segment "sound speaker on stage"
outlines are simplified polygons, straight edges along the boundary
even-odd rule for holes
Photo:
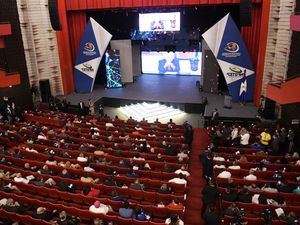
[[[232,97],[229,95],[225,95],[224,98],[224,108],[231,109],[232,107]]]

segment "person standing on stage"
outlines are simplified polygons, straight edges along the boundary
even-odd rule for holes
[[[81,99],[80,102],[78,104],[79,113],[80,115],[84,115],[85,113],[85,106],[83,101]]]
[[[89,98],[88,104],[89,110],[89,114],[93,116],[94,114],[95,116],[95,107],[94,102],[90,99]]]
[[[104,108],[102,104],[99,104],[98,108],[99,114],[99,115],[103,116],[104,114]]]
[[[215,108],[215,109],[212,113],[211,121],[211,125],[217,125],[219,117],[219,113],[217,108]]]

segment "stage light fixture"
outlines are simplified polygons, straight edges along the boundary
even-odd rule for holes
[[[157,103],[148,103],[144,102],[142,103],[132,104],[123,106],[119,108],[123,114],[124,113],[127,117],[131,117],[139,121],[143,119],[144,118],[150,122],[152,122],[156,120],[157,117],[160,120],[173,118],[177,116],[181,116],[185,114],[184,112],[171,106],[169,108],[168,106]]]

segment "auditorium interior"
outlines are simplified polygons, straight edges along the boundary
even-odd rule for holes
[[[300,225],[300,90],[300,0],[292,0],[3,0],[0,4],[0,225],[257,225]]]

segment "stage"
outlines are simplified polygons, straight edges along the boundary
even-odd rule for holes
[[[242,106],[238,103],[232,103],[232,109],[227,109],[223,108],[224,102],[224,96],[222,95],[212,94],[198,91],[200,89],[196,86],[196,82],[201,78],[197,76],[155,75],[146,74],[135,77],[135,82],[127,84],[122,88],[111,89],[107,89],[102,86],[95,85],[93,92],[85,94],[75,93],[67,95],[67,100],[73,105],[77,105],[80,100],[83,100],[87,106],[89,97],[94,101],[96,105],[101,104],[111,107],[119,107],[127,104],[139,102],[159,102],[168,105],[172,105],[179,108],[187,113],[204,113],[204,117],[210,117],[214,109],[218,108],[221,118],[242,119],[252,119],[256,117],[257,112],[257,108],[253,103],[249,103],[245,106]],[[202,97],[206,97],[208,101],[206,107],[202,102]]]

